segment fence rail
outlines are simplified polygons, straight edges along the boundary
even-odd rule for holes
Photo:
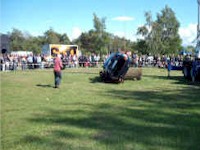
[[[33,63],[19,62],[21,63],[11,62],[0,63],[0,71],[9,71],[24,70],[41,69],[46,69],[55,67],[53,62],[49,62]],[[104,63],[104,62],[70,62],[63,62],[63,64],[64,68],[62,69],[69,68],[77,68],[82,67],[80,68],[97,67],[95,68],[102,67]],[[166,64],[162,64],[161,62],[153,63],[147,62],[143,62],[141,63],[137,63],[137,66],[136,64],[130,63],[130,66],[139,67],[156,67],[165,68],[166,66]],[[177,66],[182,66],[182,63],[178,62],[180,63],[176,62],[178,63],[174,65]]]

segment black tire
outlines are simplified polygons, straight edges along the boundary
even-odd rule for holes
[[[99,74],[100,74],[100,77],[103,77],[103,72],[101,70]]]

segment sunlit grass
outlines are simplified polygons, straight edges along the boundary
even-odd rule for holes
[[[63,77],[60,89],[53,89],[54,78],[52,70],[36,70],[21,72],[22,71],[15,72],[1,73],[1,143],[2,149],[8,150],[12,149],[19,150],[53,150],[57,149],[61,150],[76,149],[86,150],[90,149],[95,150],[100,150],[109,149],[115,150],[134,149],[143,150],[150,149],[154,150],[158,149],[167,150],[196,150],[200,149],[199,141],[200,137],[200,88],[199,83],[193,84],[183,78],[181,71],[172,71],[171,78],[167,78],[167,72],[163,69],[149,68],[143,69],[143,73],[142,80],[136,81],[128,80],[121,84],[107,84],[100,82],[98,68],[90,69],[85,68],[74,69],[70,68],[63,71]]]

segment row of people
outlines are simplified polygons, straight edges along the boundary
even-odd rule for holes
[[[44,68],[53,67],[53,59],[49,59],[43,55],[34,55],[22,56],[3,54],[5,55],[1,55],[0,59],[1,63],[0,69],[1,71],[8,70],[15,70],[20,67],[21,67],[22,70],[29,69]],[[167,59],[168,61],[170,59],[175,66],[181,66],[184,58],[182,55],[173,56],[175,55],[169,56],[165,55],[159,56],[137,55],[139,54],[133,53],[134,54],[129,53],[130,63],[130,65],[136,67],[153,66],[157,66],[162,68],[166,67],[167,63]],[[88,56],[82,55],[78,57],[76,55],[72,55],[66,56],[68,55],[62,55],[61,58],[64,67],[93,67],[97,67],[104,62],[109,57],[109,53],[108,55],[103,55],[101,60],[100,55],[97,55],[93,53],[94,54],[92,54]],[[186,57],[186,58],[190,59],[187,57]]]

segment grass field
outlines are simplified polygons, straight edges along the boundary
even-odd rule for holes
[[[4,150],[97,150],[200,150],[200,87],[199,83],[193,84],[183,78],[181,72],[175,71],[171,73],[172,77],[168,79],[166,70],[153,68],[149,68],[143,69],[143,75],[142,80],[138,81],[127,80],[122,84],[107,84],[100,82],[98,73],[99,69],[67,69],[63,71],[63,77],[60,89],[54,89],[53,86],[54,79],[52,70],[37,70],[22,72],[15,72],[1,73],[1,149]]]

